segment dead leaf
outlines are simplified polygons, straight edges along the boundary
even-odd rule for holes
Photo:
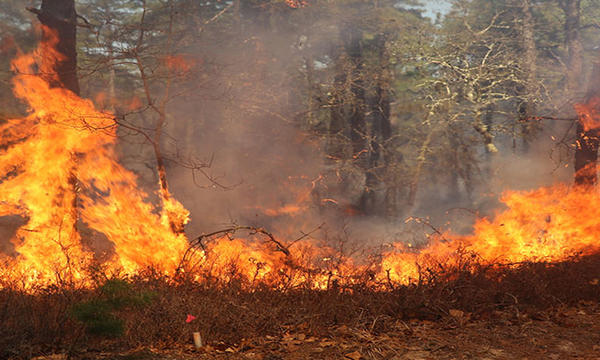
[[[450,316],[451,316],[455,318],[462,318],[464,316],[464,312],[460,310],[454,309],[450,309],[449,312]]]
[[[32,358],[32,360],[65,360],[67,359],[67,355],[63,354],[53,354],[51,355],[40,356],[38,357]]]
[[[319,345],[322,347],[327,347],[332,346],[336,344],[334,341],[326,339],[319,342]]]
[[[349,329],[346,325],[342,325],[340,326],[336,329],[337,331],[338,332],[344,334],[349,333]]]
[[[352,360],[360,360],[362,356],[360,352],[359,351],[355,351],[350,353],[345,354],[345,357]]]

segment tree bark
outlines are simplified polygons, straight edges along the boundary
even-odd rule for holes
[[[568,52],[566,86],[566,91],[570,98],[578,99],[582,88],[583,50],[580,35],[580,6],[581,0],[560,0],[560,4],[565,14],[565,42]],[[576,135],[577,141],[575,151],[575,174],[574,181],[575,185],[588,186],[595,186],[597,182],[596,167],[599,143],[596,129],[585,129],[580,119],[576,129]],[[600,80],[600,68],[598,64],[595,64],[584,102],[588,102],[598,91],[595,81]]]
[[[350,89],[352,96],[352,103],[349,121],[351,130],[350,134],[353,156],[359,162],[359,166],[363,163],[366,158],[365,152],[367,143],[366,136],[367,128],[365,118],[365,91],[362,70],[363,66],[362,47],[361,41],[362,37],[362,32],[354,27],[344,30],[345,40],[345,49],[352,66],[352,70],[350,82]]]
[[[580,113],[576,131],[577,137],[575,152],[575,184],[585,186],[595,186],[597,183],[597,166],[598,152],[600,145],[600,129],[596,128],[585,128],[582,121],[584,114]],[[600,62],[594,62],[584,102],[586,104],[585,108],[589,109],[593,113],[585,115],[593,117],[596,114],[600,113],[597,100],[600,95]],[[597,121],[600,119],[593,119]]]
[[[568,53],[567,63],[568,67],[566,82],[566,91],[570,97],[577,98],[577,94],[581,88],[581,80],[583,65],[583,47],[580,36],[580,6],[581,0],[561,0],[560,3],[565,15],[565,43]]]
[[[524,50],[523,63],[523,69],[526,71],[523,100],[519,107],[519,115],[522,123],[523,147],[525,151],[529,151],[529,138],[536,130],[536,123],[529,120],[535,113],[536,109],[534,101],[532,100],[536,90],[537,56],[537,52],[534,35],[534,22],[532,13],[530,0],[522,0],[521,4],[522,22],[521,30],[522,38],[522,46]]]
[[[42,25],[42,43],[49,44],[56,42],[54,47],[59,55],[56,60],[51,56],[43,56],[40,68],[44,77],[48,80],[51,86],[65,88],[70,90],[76,94],[79,94],[80,90],[77,74],[76,27],[77,15],[75,11],[75,7],[74,0],[43,0],[40,9],[32,8],[27,9],[36,14]]]
[[[74,0],[42,0],[41,8],[26,8],[31,12],[35,13],[42,25],[42,40],[43,52],[39,68],[40,74],[52,87],[66,88],[79,96],[80,90],[77,74],[77,61],[76,28],[77,17]],[[79,218],[78,203],[77,154],[72,152],[71,168],[68,183],[65,187],[65,192],[61,201],[69,210],[72,220],[72,235],[77,233],[78,222]]]

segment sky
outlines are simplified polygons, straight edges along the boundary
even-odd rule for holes
[[[431,18],[433,21],[439,12],[442,16],[449,11],[451,7],[451,2],[448,0],[422,0],[423,6],[417,7],[418,8],[424,9],[423,16]]]

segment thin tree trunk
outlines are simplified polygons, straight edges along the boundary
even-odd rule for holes
[[[352,69],[350,83],[350,90],[352,94],[352,107],[349,120],[351,129],[350,136],[352,147],[353,156],[358,161],[360,167],[367,157],[365,151],[367,146],[366,132],[367,130],[365,118],[365,95],[364,82],[362,78],[363,59],[362,56],[362,43],[361,45],[362,32],[355,28],[351,28],[344,31],[348,37],[345,40],[345,44],[346,52],[351,63]]]
[[[537,56],[537,52],[534,35],[534,22],[532,13],[530,0],[522,0],[521,6],[522,18],[521,35],[522,33],[522,45],[524,50],[523,63],[523,67],[526,73],[524,89],[523,100],[519,108],[519,114],[522,122],[523,142],[524,151],[529,151],[529,138],[536,130],[536,123],[529,120],[535,113],[535,104],[532,99],[536,91]]]
[[[566,90],[569,97],[576,98],[582,87],[581,81],[583,65],[583,47],[580,36],[580,6],[581,0],[562,0],[560,3],[565,15],[565,43],[568,53],[568,58],[567,62],[568,68],[566,82]]]

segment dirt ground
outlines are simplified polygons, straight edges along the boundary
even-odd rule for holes
[[[350,360],[371,359],[417,360],[436,359],[548,359],[552,360],[567,359],[600,359],[600,305],[596,303],[583,303],[576,307],[560,308],[529,314],[523,314],[516,310],[497,311],[475,319],[469,314],[454,309],[442,320],[433,322],[424,320],[396,321],[393,331],[378,334],[368,329],[354,329],[343,326],[331,328],[319,335],[307,334],[301,328],[285,329],[283,336],[246,339],[237,345],[209,344],[198,350],[193,347],[191,339],[189,345],[165,350],[145,348],[126,352],[106,352],[90,349],[73,355],[72,359],[161,360],[215,359],[293,360],[310,359],[346,359]],[[35,357],[35,360],[55,360],[68,359],[64,353]],[[377,328],[374,322],[372,329]]]

